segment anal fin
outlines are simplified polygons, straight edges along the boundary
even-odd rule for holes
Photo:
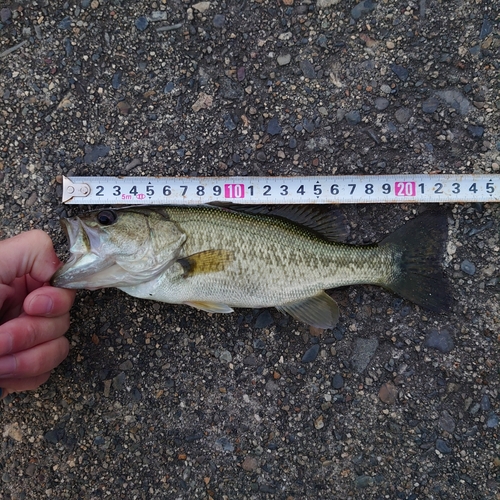
[[[301,300],[292,302],[275,307],[281,311],[289,314],[296,319],[318,328],[332,328],[337,324],[339,317],[339,311],[338,304],[329,296],[324,292],[318,293],[318,295]]]
[[[218,313],[232,313],[234,309],[225,304],[212,302],[202,301],[191,301],[183,303],[190,306],[207,312]]]

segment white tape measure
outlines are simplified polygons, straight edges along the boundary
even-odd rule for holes
[[[451,174],[425,174],[413,175],[394,175],[319,176],[299,177],[115,177],[64,177],[62,202],[70,204],[102,204],[197,205],[218,202],[228,202],[242,204],[309,204],[396,203],[421,203],[500,202],[500,175],[472,174],[457,175]]]

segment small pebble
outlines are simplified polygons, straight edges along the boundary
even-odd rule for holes
[[[300,68],[302,72],[305,77],[311,79],[315,79],[317,75],[313,65],[309,60],[304,60],[300,62]]]
[[[137,30],[142,32],[143,31],[148,27],[149,23],[148,19],[144,16],[140,16],[142,17],[137,18],[135,22],[135,26]]]
[[[225,22],[225,15],[221,14],[216,14],[213,19],[213,26],[216,28],[221,28],[224,26]]]
[[[399,108],[395,113],[395,118],[398,123],[403,124],[407,123],[413,114],[409,108],[402,107],[404,108]]]
[[[375,100],[374,105],[376,110],[381,111],[385,110],[389,105],[390,104],[389,100],[383,97],[377,97]]]
[[[468,260],[467,259],[463,261],[462,262],[460,266],[462,271],[467,274],[472,276],[476,273],[476,268],[474,264]]]
[[[448,411],[444,410],[441,415],[439,420],[439,424],[441,428],[442,429],[450,434],[454,432],[456,425],[454,420]]]
[[[333,378],[332,381],[332,386],[333,388],[338,390],[344,387],[344,380],[341,374],[340,373],[336,373]]]
[[[444,329],[440,331],[436,329],[432,329],[429,333],[425,341],[424,345],[431,348],[438,350],[444,353],[449,353],[454,347],[454,343],[453,339],[451,335],[448,331]]]
[[[365,370],[375,353],[378,347],[378,340],[375,338],[370,338],[366,339],[362,338],[358,338],[355,342],[354,351],[352,356],[351,363],[354,369],[357,373],[361,373]]]
[[[452,452],[451,448],[445,440],[438,438],[435,443],[435,446],[438,451],[444,454],[448,454]]]
[[[483,411],[489,411],[491,407],[491,402],[489,397],[486,393],[482,398],[480,404],[480,409]]]
[[[363,1],[358,3],[355,7],[351,9],[351,16],[354,20],[358,20],[359,19],[365,14],[375,9],[377,5],[374,1],[370,0],[365,0]]]
[[[254,328],[267,328],[271,326],[274,322],[274,320],[269,310],[263,310],[258,316],[255,322]]]
[[[484,133],[484,127],[473,125],[468,125],[467,129],[470,134],[473,138],[478,139],[482,138]]]
[[[409,73],[407,69],[402,66],[395,64],[391,66],[391,69],[401,81],[405,81],[408,79]]]
[[[318,355],[320,348],[319,344],[315,344],[309,348],[305,353],[302,358],[302,363],[310,363],[315,361]]]
[[[289,54],[285,54],[277,57],[277,61],[279,66],[283,66],[289,64],[291,60],[291,55]]]
[[[352,110],[345,114],[345,118],[348,124],[353,126],[354,125],[358,124],[361,120],[361,116],[359,111],[357,110]]]
[[[394,404],[396,401],[398,392],[396,386],[391,382],[387,382],[382,385],[379,391],[379,397],[381,401],[387,404]]]
[[[440,101],[435,97],[431,97],[422,102],[422,110],[424,113],[431,114],[435,112],[438,109]]]
[[[277,135],[281,134],[282,130],[277,117],[273,117],[269,122],[267,126],[267,133],[271,135]]]
[[[498,427],[499,423],[499,417],[495,414],[494,413],[490,415],[487,420],[486,425],[487,428],[494,428]]]
[[[251,472],[257,469],[258,465],[258,462],[256,458],[247,455],[241,465],[243,469],[247,472]]]

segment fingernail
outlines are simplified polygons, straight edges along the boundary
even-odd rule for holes
[[[51,297],[42,294],[38,294],[30,301],[29,306],[30,313],[28,314],[35,315],[43,315],[47,314],[51,312],[53,308],[53,301]]]
[[[0,378],[6,378],[11,376],[15,371],[17,367],[17,361],[13,355],[7,355],[9,356],[4,356],[0,358]]]

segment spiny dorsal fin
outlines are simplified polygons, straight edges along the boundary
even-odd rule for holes
[[[320,292],[318,295],[301,300],[281,305],[275,307],[279,310],[287,313],[296,319],[315,327],[325,329],[332,328],[337,324],[339,317],[339,309],[337,303],[329,296],[324,292]]]
[[[284,218],[309,229],[317,233],[327,240],[334,242],[344,242],[347,235],[347,226],[345,222],[345,218],[341,212],[337,210],[327,209],[321,209],[317,207],[305,205],[255,206],[234,206],[229,207],[231,210],[256,215],[260,215],[280,217]]]
[[[234,257],[232,252],[224,249],[210,249],[179,259],[178,262],[184,270],[184,277],[192,276],[196,274],[218,272],[226,269],[227,265],[232,262]]]

